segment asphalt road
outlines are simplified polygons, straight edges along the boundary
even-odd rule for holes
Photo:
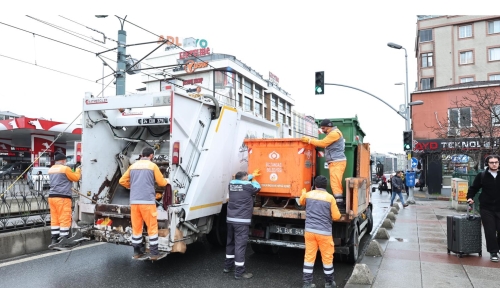
[[[68,287],[72,288],[85,287],[145,287],[149,288],[158,287],[302,287],[302,270],[304,251],[296,249],[281,249],[277,255],[254,254],[249,245],[246,256],[246,271],[254,273],[254,278],[247,280],[235,280],[232,274],[226,274],[222,273],[225,252],[224,248],[214,248],[204,240],[188,246],[186,254],[172,254],[155,263],[132,260],[132,247],[90,242],[70,252],[59,252],[49,251],[0,262],[0,282],[2,287]],[[353,265],[335,261],[335,277],[338,287],[343,287],[353,269]],[[314,281],[319,288],[324,286],[321,260],[319,256],[315,264]],[[375,227],[379,226],[388,204],[374,206]],[[360,247],[361,252],[369,241],[370,235],[364,235]],[[387,194],[379,197],[379,193],[373,193],[374,201],[381,197],[387,198]]]

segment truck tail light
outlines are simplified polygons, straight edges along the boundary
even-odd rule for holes
[[[172,159],[172,164],[179,165],[179,155],[180,143],[178,142],[174,142],[173,148]]]

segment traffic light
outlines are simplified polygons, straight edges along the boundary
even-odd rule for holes
[[[404,131],[403,133],[404,151],[412,151],[413,145],[413,131],[411,130],[409,131]]]
[[[315,73],[315,94],[318,95],[323,95],[324,93],[324,71],[320,71]]]

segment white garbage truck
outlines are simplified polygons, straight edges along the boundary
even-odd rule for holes
[[[165,252],[183,252],[187,244],[193,243],[206,234],[209,242],[221,245],[225,244],[225,216],[229,182],[237,171],[248,170],[248,154],[244,138],[276,138],[278,130],[277,124],[226,105],[219,106],[219,101],[211,95],[187,95],[183,91],[175,92],[173,86],[165,91],[153,93],[135,94],[93,98],[89,92],[83,100],[82,167],[82,177],[79,192],[81,196],[75,210],[80,228],[84,235],[97,241],[130,245],[132,233],[129,199],[129,191],[117,183],[121,176],[131,164],[138,160],[143,147],[153,147],[155,154],[152,161],[158,165],[169,184],[165,187],[156,187],[159,231],[159,250]],[[145,236],[146,248],[148,240]]]

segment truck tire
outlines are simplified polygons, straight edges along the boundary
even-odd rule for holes
[[[369,206],[367,209],[366,216],[367,214],[367,220],[368,222],[366,226],[366,233],[370,234],[372,232],[374,223],[371,207]]]
[[[227,240],[227,226],[226,222],[227,208],[227,204],[223,204],[220,214],[214,215],[214,220],[212,228],[210,232],[206,236],[207,241],[212,245],[216,247],[225,247]]]
[[[353,230],[351,234],[351,237],[349,241],[349,253],[347,256],[347,262],[350,264],[355,264],[358,258],[359,254],[359,235],[357,227],[357,225],[355,225]]]

